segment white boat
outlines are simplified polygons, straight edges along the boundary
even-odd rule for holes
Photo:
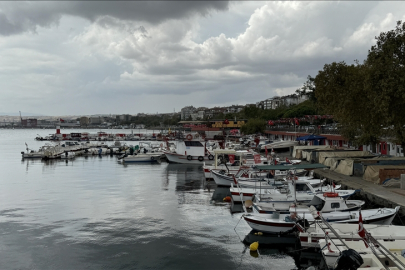
[[[309,203],[302,203],[287,201],[259,202],[253,203],[253,209],[255,213],[264,214],[271,214],[275,212],[283,212],[284,214],[293,213],[300,215],[298,216],[310,215],[314,213],[314,211],[321,213],[324,218],[330,218],[330,215],[325,213],[337,212],[341,212],[356,211],[361,209],[365,202],[360,200],[346,200],[340,196],[329,197],[317,194],[313,198]],[[291,203],[288,205],[287,203]]]
[[[208,165],[204,163],[203,167],[205,179],[213,179],[212,175],[211,170],[225,170],[232,174],[236,174],[239,170],[241,166],[265,165],[268,164],[268,160],[262,156],[260,156],[260,161],[255,161],[254,156],[259,154],[253,151],[249,150],[244,150],[222,149],[216,149],[211,152],[214,156],[214,161],[212,165]],[[233,163],[228,162],[226,165],[223,162],[223,156],[235,155],[235,159]]]
[[[139,153],[141,154],[128,155],[121,158],[119,160],[124,163],[141,162],[152,162],[152,163],[156,162],[160,162],[161,156],[160,154],[152,153]]]
[[[235,202],[241,202],[241,194],[244,201],[249,200],[253,200],[253,198],[257,198],[258,201],[266,201],[273,200],[279,201],[283,200],[288,201],[294,201],[294,190],[297,190],[296,194],[298,202],[308,202],[312,200],[314,195],[320,193],[331,192],[340,188],[340,185],[333,187],[329,185],[325,186],[319,186],[319,183],[323,184],[324,180],[318,179],[303,179],[299,178],[301,179],[295,181],[295,186],[291,183],[289,186],[290,181],[285,181],[281,180],[280,183],[283,183],[285,186],[274,189],[262,188],[262,185],[257,185],[251,188],[241,187],[235,186],[237,185],[232,185],[230,189],[232,198]],[[354,190],[352,191],[338,191],[346,197],[350,195],[355,192]]]
[[[302,247],[309,247],[320,248],[319,240],[325,239],[325,233],[326,231],[331,239],[337,239],[336,235],[332,233],[330,229],[322,229],[322,224],[316,222],[308,228],[304,228],[300,226],[297,226],[300,232],[299,237]],[[385,225],[363,224],[364,227],[375,239],[384,241],[405,240],[405,226]],[[340,238],[349,241],[358,241],[362,239],[358,234],[358,224],[350,224],[330,223],[329,225],[337,232]]]
[[[48,147],[47,146],[47,145],[42,147],[37,151],[28,148],[27,142],[26,144],[25,142],[26,148],[26,152],[21,152],[23,160],[25,158],[43,158],[45,156],[44,152],[44,148]]]
[[[311,185],[311,182],[297,180],[293,181],[289,180],[288,183],[288,187],[287,192],[283,193],[279,192],[269,192],[266,194],[261,194],[261,196],[256,196],[256,199],[261,202],[265,202],[295,200],[302,203],[309,203],[314,197],[314,195],[323,196],[327,196],[328,192],[332,194],[329,196],[336,196],[344,198],[348,198],[359,190],[340,190],[340,185],[334,187],[329,185],[322,187],[313,188]],[[317,183],[320,180],[311,180]]]
[[[276,141],[272,143],[265,145],[264,144],[261,148],[261,150],[265,151],[266,146],[268,150],[275,149],[282,149],[289,148],[289,147],[298,145],[298,141],[289,141],[279,140],[281,141]]]
[[[60,157],[62,159],[74,159],[75,157],[75,153],[73,152],[67,152],[63,153]]]
[[[387,241],[382,240],[378,240],[374,243],[367,242],[367,248],[363,240],[344,240],[337,242],[326,239],[319,239],[319,245],[329,247],[322,250],[322,254],[328,267],[335,268],[338,259],[344,251],[349,249],[354,250],[363,258],[363,262],[358,269],[371,269],[378,270],[382,269],[397,270],[401,270],[405,269],[405,259],[402,255],[405,249],[405,240],[399,240],[391,239]]]
[[[272,233],[276,233],[292,231],[296,226],[297,217],[306,220],[309,222],[316,220],[312,214],[303,214],[303,216],[289,214],[291,212],[282,213],[284,212],[274,212],[271,214],[258,214],[256,213],[244,215],[244,218],[251,228],[258,231]],[[362,213],[364,223],[373,224],[389,225],[392,221],[399,210],[399,206],[394,209],[390,208],[363,210]],[[330,222],[341,223],[351,223],[358,224],[359,211],[348,211],[346,212],[338,212],[326,213],[321,215]]]
[[[170,163],[177,163],[188,164],[203,165],[203,162],[207,162],[212,163],[214,159],[213,155],[208,153],[205,146],[205,142],[201,140],[199,135],[195,134],[187,134],[185,140],[176,141],[176,146],[174,152],[168,151],[163,151],[163,152]]]

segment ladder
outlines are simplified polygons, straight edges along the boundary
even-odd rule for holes
[[[319,228],[323,231],[325,235],[325,239],[328,246],[327,240],[331,241],[336,247],[339,251],[340,253],[341,251],[339,247],[345,247],[346,249],[350,249],[349,248],[347,245],[336,231],[329,223],[328,221],[324,219],[321,215],[317,215],[319,216],[319,220],[315,220],[315,224],[319,226]],[[336,239],[332,239],[329,234],[329,231],[333,233]],[[336,244],[335,242],[336,240]]]
[[[405,264],[400,260],[389,250],[377,240],[368,233],[366,233],[366,238],[369,246],[374,255],[379,259],[380,259],[380,257],[378,253],[377,255],[377,250],[384,256],[387,258],[391,259],[398,269],[405,269]],[[384,264],[383,264],[386,269],[390,269]]]

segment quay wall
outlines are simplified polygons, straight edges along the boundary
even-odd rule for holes
[[[314,171],[314,175],[322,178],[326,178],[329,180],[333,180],[335,184],[339,184],[342,185],[341,189],[358,189],[361,191],[356,195],[365,200],[368,206],[376,205],[380,205],[389,208],[393,208],[397,206],[401,207],[398,213],[405,223],[404,215],[405,217],[405,190],[398,188],[389,188],[381,186],[369,181],[364,180],[360,177],[343,175],[327,169],[318,169]]]

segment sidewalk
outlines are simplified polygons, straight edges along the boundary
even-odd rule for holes
[[[405,216],[405,190],[399,189],[401,188],[384,187],[362,179],[362,177],[350,176],[343,175],[335,172],[328,169],[318,169],[313,171],[318,176],[333,180],[337,184],[342,185],[342,189],[361,189],[360,195],[365,198],[374,203],[385,207],[392,208],[396,206],[401,206],[399,213],[400,216]]]

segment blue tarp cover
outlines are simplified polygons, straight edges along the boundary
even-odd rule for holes
[[[297,141],[302,141],[315,140],[319,140],[326,139],[326,137],[316,135],[310,134],[312,135],[309,135],[301,137],[296,138]]]

